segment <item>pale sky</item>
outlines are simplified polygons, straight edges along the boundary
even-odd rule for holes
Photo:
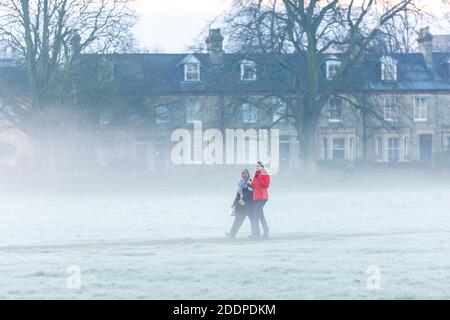
[[[229,6],[230,0],[135,0],[134,7],[139,16],[140,20],[137,26],[136,34],[141,46],[153,51],[156,47],[166,53],[175,52],[185,52],[187,47],[192,44],[193,40],[197,38],[201,31],[213,19],[226,10]]]
[[[152,51],[158,50],[165,53],[180,52],[186,52],[189,45],[192,45],[193,41],[207,25],[206,24],[230,7],[231,0],[135,0],[134,7],[139,16],[140,20],[136,28],[136,33],[140,46]],[[441,5],[441,0],[417,0],[438,15],[443,12]],[[450,28],[441,26],[431,26],[432,32],[436,34],[450,34]],[[430,24],[427,21],[423,24]]]

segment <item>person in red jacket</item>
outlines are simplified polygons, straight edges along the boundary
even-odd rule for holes
[[[263,238],[269,238],[269,228],[266,221],[264,214],[264,207],[269,200],[269,196],[268,191],[271,181],[270,176],[265,168],[264,164],[262,162],[258,162],[256,168],[256,172],[253,180],[252,181],[253,193],[254,201],[254,210],[251,221],[252,227],[252,238],[256,239],[260,237],[260,226],[259,228],[260,221],[263,228]]]

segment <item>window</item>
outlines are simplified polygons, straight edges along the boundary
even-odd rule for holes
[[[200,101],[193,99],[188,99],[186,105],[186,119],[187,123],[193,123],[198,121],[202,121],[202,119],[201,106]]]
[[[384,100],[384,119],[385,121],[394,122],[398,120],[398,101],[396,97],[395,97],[389,96],[391,97],[385,97]]]
[[[398,162],[400,158],[400,150],[399,139],[397,138],[389,138],[388,141],[388,158],[389,162]]]
[[[184,66],[185,75],[184,80],[188,82],[196,82],[200,81],[200,64],[198,63],[186,63]]]
[[[338,139],[333,139],[333,159],[338,160],[345,160],[345,139],[343,138],[336,138]]]
[[[333,79],[340,69],[341,63],[340,61],[327,61],[326,64],[326,76],[327,80],[333,80]]]
[[[246,123],[256,123],[257,121],[258,115],[258,111],[256,107],[251,104],[247,103],[244,103],[242,107],[243,115],[243,122]]]
[[[274,97],[276,98],[273,98],[273,108],[274,106],[273,121],[274,123],[279,122],[277,123],[282,123],[286,122],[287,118],[288,111],[286,103],[279,98]]]
[[[241,81],[256,81],[257,79],[257,74],[256,63],[252,61],[245,60],[241,62]]]
[[[170,120],[170,112],[168,107],[166,106],[160,106],[155,109],[156,114],[156,122],[157,124],[161,124],[168,123]]]
[[[418,97],[414,99],[414,121],[427,121],[428,117],[428,99],[425,97]]]
[[[450,136],[448,136],[447,139],[447,151],[450,151]]]
[[[381,162],[384,161],[384,150],[383,139],[381,138],[377,138],[376,149],[376,151],[377,161]]]
[[[397,80],[397,66],[392,64],[384,64],[383,62],[382,67],[382,80],[385,81],[393,81]]]
[[[335,97],[331,97],[329,103],[330,116],[329,121],[332,122],[342,122],[343,118],[342,111],[342,106],[343,104],[342,99]]]
[[[384,81],[396,81],[397,79],[397,66],[398,62],[394,59],[391,57],[385,56],[380,59],[381,67],[381,79]]]
[[[328,140],[327,138],[323,138],[322,143],[322,159],[324,160],[328,160]]]
[[[404,160],[406,161],[410,161],[410,141],[409,137],[404,137]]]

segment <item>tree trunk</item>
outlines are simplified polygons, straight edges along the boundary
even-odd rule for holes
[[[301,127],[302,128],[297,128],[298,135],[298,139],[300,143],[300,157],[301,171],[306,175],[314,176],[318,173],[317,162],[317,152],[316,148],[317,144],[317,133],[318,121],[311,119],[305,121]]]

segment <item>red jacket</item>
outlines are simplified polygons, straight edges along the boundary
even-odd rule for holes
[[[253,197],[254,195],[254,200],[269,200],[268,188],[269,188],[271,180],[269,175],[267,174],[263,174],[259,171],[257,171],[254,178],[252,182],[252,186],[254,190]]]

